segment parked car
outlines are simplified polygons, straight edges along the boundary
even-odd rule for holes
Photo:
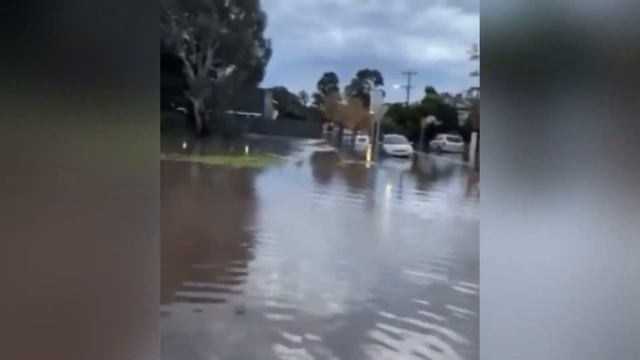
[[[360,134],[356,135],[355,140],[354,147],[356,151],[361,152],[366,151],[368,148],[370,144],[370,139],[368,135],[364,134]]]
[[[429,144],[430,148],[434,150],[448,152],[460,153],[464,151],[464,142],[461,136],[453,134],[438,134]]]
[[[393,156],[406,157],[410,157],[414,151],[412,145],[405,136],[398,134],[388,134],[383,136],[381,145],[382,149],[385,154]]]
[[[350,144],[352,143],[354,139],[354,135],[352,131],[348,129],[343,129],[342,138],[342,143],[346,145],[346,144]]]

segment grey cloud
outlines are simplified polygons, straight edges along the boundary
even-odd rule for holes
[[[466,51],[472,42],[479,42],[478,0],[421,1],[415,0],[396,0],[392,1],[374,0],[263,0],[263,6],[269,18],[267,33],[273,40],[274,54],[268,69],[266,83],[275,84],[292,76],[292,71],[308,74],[318,72],[314,78],[308,80],[296,79],[296,83],[308,90],[315,82],[322,72],[338,67],[358,69],[364,67],[378,66],[394,73],[406,67],[413,67],[426,74],[436,74],[441,84],[435,84],[462,90],[477,81],[469,78],[468,74],[475,65],[470,63],[466,57]],[[283,81],[284,86],[293,86]],[[382,73],[388,78],[393,75]]]

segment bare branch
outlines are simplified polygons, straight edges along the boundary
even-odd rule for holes
[[[184,66],[184,71],[186,76],[189,83],[193,83],[195,81],[196,75],[192,66],[190,62],[187,58],[187,56],[184,51],[180,51],[179,55],[183,62]]]

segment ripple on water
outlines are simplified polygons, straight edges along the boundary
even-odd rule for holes
[[[173,204],[176,215],[183,209],[185,196],[197,205],[187,209],[203,211],[208,215],[178,224],[213,231],[193,235],[201,240],[172,248],[181,267],[171,288],[172,300],[162,305],[163,346],[178,347],[174,354],[217,354],[221,358],[234,358],[238,352],[264,354],[264,359],[470,359],[477,358],[477,306],[479,286],[468,279],[478,278],[472,264],[478,259],[465,257],[467,247],[477,246],[477,227],[467,225],[477,222],[477,201],[465,195],[463,172],[444,169],[426,177],[384,168],[367,169],[357,164],[335,166],[336,155],[316,155],[307,148],[316,145],[301,143],[296,156],[312,157],[308,161],[285,163],[275,171],[266,171],[249,179],[238,179],[219,169],[187,176],[178,184]],[[186,196],[199,177],[204,177],[202,192]],[[176,230],[174,242],[183,233]]]

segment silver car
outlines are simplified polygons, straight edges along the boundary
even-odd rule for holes
[[[458,135],[450,134],[438,134],[429,144],[430,148],[437,151],[460,153],[464,152],[464,142],[462,138]]]
[[[389,134],[383,136],[383,138],[381,146],[385,154],[393,156],[404,157],[411,157],[414,151],[411,142],[409,142],[405,136],[398,134]]]

